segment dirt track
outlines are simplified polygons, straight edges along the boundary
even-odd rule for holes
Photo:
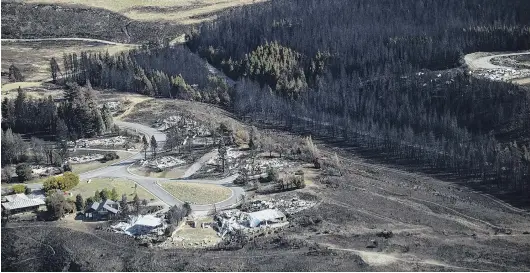
[[[478,52],[480,53],[475,53],[469,54],[464,57],[465,61],[469,68],[473,70],[482,69],[508,69],[512,67],[495,65],[491,63],[492,58],[497,58],[513,56],[524,55],[530,55],[530,52],[524,52],[504,54],[496,54],[480,56],[488,53],[482,53]]]

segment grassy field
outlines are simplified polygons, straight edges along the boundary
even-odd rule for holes
[[[144,21],[167,21],[186,25],[198,23],[215,18],[216,13],[228,8],[261,2],[262,0],[202,0],[198,1],[184,0],[159,0],[155,1],[143,0],[115,0],[111,1],[105,0],[95,0],[91,1],[81,0],[30,0],[25,2],[42,3],[65,4],[79,4],[97,8],[101,8],[116,12],[135,20]]]
[[[184,183],[174,182],[163,182],[161,184],[163,188],[174,196],[178,199],[185,202],[189,202],[193,204],[197,204],[202,205],[207,204],[211,204],[223,201],[229,198],[233,192],[228,188],[215,185],[197,184]]]
[[[128,200],[132,200],[134,196],[135,188],[135,182],[126,179],[116,178],[95,178],[91,180],[91,183],[87,183],[86,181],[81,181],[80,184],[73,189],[71,191],[74,196],[80,193],[85,199],[94,195],[95,190],[101,190],[105,188],[110,190],[115,187],[121,199],[121,194],[127,194]],[[145,199],[150,200],[156,200],[154,196],[145,190],[141,187],[137,187],[136,191],[138,195],[141,200]]]
[[[2,95],[9,95],[9,91],[15,91],[15,92],[11,92],[16,96],[16,91],[19,87],[23,89],[27,88],[36,87],[40,87],[42,84],[42,82],[15,82],[11,83],[7,83],[2,85]],[[2,66],[6,65],[4,60],[2,60]],[[7,71],[8,69],[7,67],[5,70],[3,66],[2,69],[3,70]]]
[[[129,46],[119,45],[108,45],[94,42],[72,41],[51,41],[29,42],[8,42],[2,41],[1,54],[2,52],[2,71],[8,71],[11,64],[13,64],[19,68],[26,82],[18,83],[12,83],[2,86],[2,90],[6,91],[10,89],[14,89],[21,85],[21,87],[38,86],[40,81],[46,80],[51,78],[49,64],[51,58],[55,57],[62,69],[62,63],[63,54],[84,51],[94,52],[103,51],[109,51],[110,55],[118,52],[133,48]]]
[[[104,167],[109,166],[120,161],[128,158],[134,155],[133,153],[123,152],[117,152],[117,153],[120,158],[115,160],[108,161],[104,163],[102,163],[98,161],[94,161],[85,163],[75,164],[71,164],[72,170],[72,172],[79,174],[100,168]],[[103,152],[98,152],[101,153]]]

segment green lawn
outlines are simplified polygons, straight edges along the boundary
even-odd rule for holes
[[[163,182],[159,184],[161,184],[163,188],[174,196],[178,199],[184,202],[189,202],[192,204],[198,204],[200,205],[211,204],[223,201],[227,199],[232,195],[232,191],[228,188],[216,185],[200,184],[196,184],[177,182]]]
[[[79,174],[93,170],[104,167],[108,166],[126,159],[134,155],[133,153],[123,152],[117,152],[117,153],[120,158],[115,160],[109,161],[102,163],[98,161],[94,161],[85,163],[75,164],[71,164],[72,170],[72,172]],[[103,152],[98,152],[101,153],[105,153]]]
[[[91,183],[87,183],[87,181],[81,181],[78,186],[71,190],[73,197],[79,193],[83,196],[84,199],[93,196],[96,190],[101,190],[105,188],[110,190],[115,187],[121,199],[121,194],[126,194],[129,201],[133,199],[135,191],[135,183],[130,180],[119,178],[92,178]],[[150,200],[159,200],[140,186],[139,185],[136,189],[137,194],[141,200],[145,199]]]

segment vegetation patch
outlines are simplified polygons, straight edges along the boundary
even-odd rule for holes
[[[220,186],[214,185],[200,184],[196,184],[177,182],[165,182],[161,183],[162,187],[178,199],[184,202],[188,202],[192,204],[204,205],[205,204],[211,204],[223,201],[227,199],[232,195],[232,191],[228,188]]]
[[[17,83],[13,83],[3,86],[2,90],[6,91],[6,87],[10,90],[17,88],[20,84],[21,88],[40,85],[39,81],[42,81],[51,78],[50,69],[50,59],[54,58],[58,60],[62,60],[64,53],[73,53],[81,51],[93,52],[107,52],[111,55],[124,50],[132,49],[132,46],[124,45],[109,45],[97,42],[73,41],[54,41],[10,42],[2,41],[2,71],[7,71],[9,66],[13,64],[20,69],[21,74],[25,77],[25,82]],[[62,72],[64,69],[61,61],[58,61]]]

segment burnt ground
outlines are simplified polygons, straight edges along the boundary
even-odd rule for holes
[[[530,271],[530,217],[528,213],[458,184],[365,162],[350,153],[339,153],[343,167],[343,176],[320,175],[306,188],[297,192],[302,198],[319,200],[316,206],[289,217],[290,225],[284,232],[258,238],[241,249],[232,251],[204,250],[162,250],[140,246],[137,241],[122,235],[92,229],[80,230],[57,223],[9,223],[2,230],[2,270],[31,271],[39,270],[140,271],[381,271]],[[198,103],[177,101],[173,109],[184,107],[202,119],[215,120],[219,118],[233,122],[235,126],[245,126],[222,112]],[[294,137],[282,132],[275,132],[279,142],[291,143]],[[329,155],[333,149],[320,144],[323,155]],[[285,192],[274,196],[290,196],[296,192]]]

